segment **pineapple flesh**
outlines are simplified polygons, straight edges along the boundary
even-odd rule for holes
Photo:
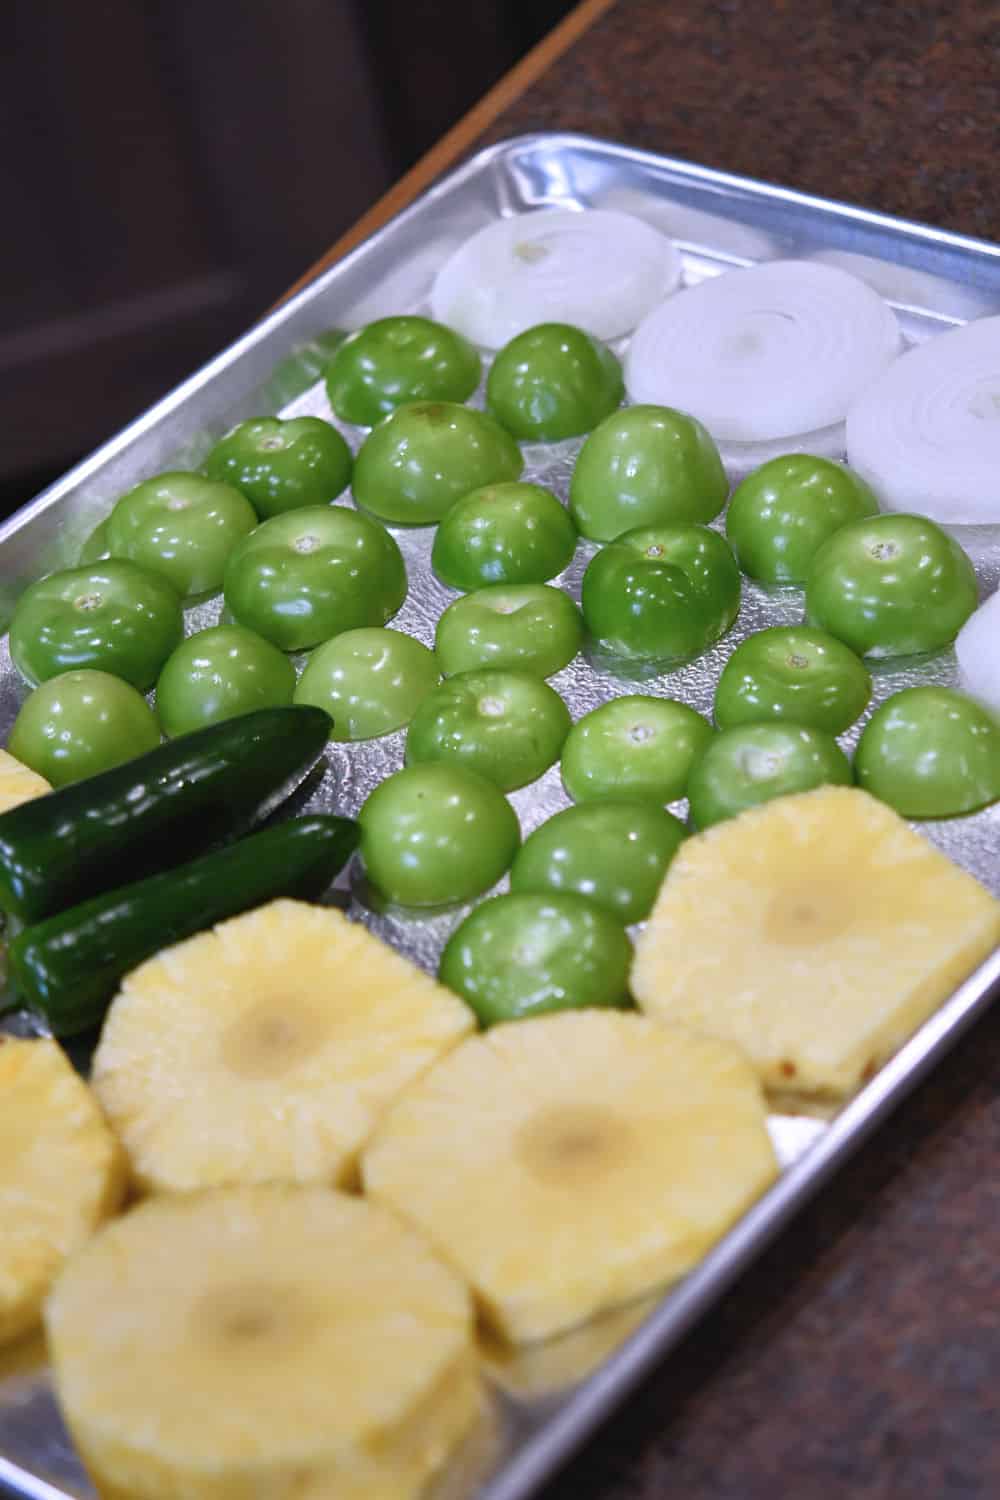
[[[629,1013],[591,1010],[512,1022],[465,1041],[401,1096],[386,1116],[362,1158],[364,1191],[415,1224],[471,1283],[487,1321],[503,1338],[515,1343],[545,1338],[684,1274],[777,1174],[759,1084],[737,1048]]]
[[[41,776],[5,751],[0,750],[0,813],[47,793],[51,790],[50,784]]]
[[[844,1099],[859,1088],[1000,941],[1000,903],[885,805],[857,788],[827,787],[774,800],[693,837],[680,847],[636,948],[631,981],[634,996],[646,1014],[734,1041],[746,1050],[770,1094],[795,1094],[802,1102]]]
[[[281,899],[163,951],[127,976],[108,1014],[94,1061],[93,1086],[130,1159],[134,1182],[141,1191],[172,1191],[262,1181],[317,1182],[348,1186],[356,1175],[357,1155],[391,1098],[473,1028],[469,1009],[452,994],[337,910]]]
[[[57,1271],[64,1261],[120,1203],[126,1181],[125,1158],[102,1117],[95,1099],[55,1041],[0,1036],[0,1331],[0,1346],[18,1337],[40,1323],[42,1302]]]
[[[82,1458],[104,1500],[407,1500],[418,1495],[473,1425],[483,1406],[474,1348],[470,1297],[460,1281],[415,1234],[384,1210],[326,1187],[269,1184],[154,1197],[104,1229],[65,1267],[46,1306],[46,1329],[58,1400]]]

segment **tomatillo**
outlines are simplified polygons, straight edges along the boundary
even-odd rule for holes
[[[625,533],[595,554],[584,573],[581,601],[584,619],[597,650],[612,656],[649,663],[667,664],[696,657],[729,629],[740,610],[740,573],[727,542],[714,530],[694,523],[639,528]]]
[[[343,632],[320,646],[311,654],[294,692],[294,702],[321,706],[332,718],[331,741],[359,741],[379,737],[406,725],[439,680],[439,668],[433,652],[417,640],[398,631],[371,627]]]
[[[591,900],[626,924],[642,921],[651,910],[666,871],[686,832],[682,823],[664,809],[647,801],[605,800],[575,806],[555,814],[529,835],[516,855],[509,875],[512,892],[574,892]]]
[[[715,693],[715,721],[723,730],[742,723],[787,720],[838,735],[848,728],[862,713],[871,697],[871,677],[860,658],[830,633],[805,626],[776,626],[755,633],[737,646],[721,674]]]
[[[462,402],[476,389],[482,369],[479,353],[465,338],[444,325],[422,316],[404,315],[377,319],[349,336],[337,349],[324,374],[331,409],[344,421],[370,427],[404,403],[420,400]]]
[[[804,454],[790,454],[771,459],[746,477],[733,492],[726,515],[726,533],[744,573],[767,584],[784,584],[805,581],[818,548],[843,524],[878,513],[878,500],[867,484],[853,471],[828,459]]]
[[[899,691],[879,706],[863,731],[855,755],[854,766],[858,784],[908,818],[932,818],[962,815],[1000,799],[1000,720],[985,707],[957,691],[937,686],[920,686]]]
[[[662,805],[685,796],[690,769],[715,735],[711,725],[691,707],[675,700],[631,693],[598,706],[574,724],[563,747],[560,770],[567,793],[578,803],[604,798],[641,800]]]
[[[362,445],[355,462],[353,492],[358,505],[386,522],[403,525],[428,525],[440,520],[453,502],[477,487],[517,479],[523,469],[523,459],[515,440],[487,414],[449,401],[404,404],[375,427]]]
[[[156,710],[164,732],[171,738],[257,709],[286,706],[293,701],[295,670],[287,656],[263,637],[238,625],[219,625],[202,630],[186,638],[170,655],[159,676],[156,694]]]
[[[575,552],[577,532],[565,508],[551,492],[538,485],[515,481],[482,487],[457,500],[447,511],[436,530],[431,557],[432,566],[439,579],[455,589],[472,590],[493,584],[544,583],[567,567]]]
[[[689,522],[709,522],[723,510],[729,485],[717,447],[706,429],[694,418],[668,407],[637,405],[618,410],[604,420],[586,439],[575,466],[570,487],[570,511],[580,533],[591,540],[609,541],[634,528]]]
[[[516,586],[494,585],[468,594],[450,604],[438,619],[435,648],[443,672],[448,675],[479,668],[504,668],[548,678],[571,662],[582,644],[584,629],[581,613],[569,596],[556,588],[541,584]]]
[[[17,602],[10,626],[10,652],[15,666],[32,685],[75,668],[92,668],[121,678],[142,692],[152,687],[165,660],[183,638],[183,614],[179,595],[165,579],[121,558],[53,573],[28,587]]]
[[[781,722],[769,724],[744,724],[718,733],[692,769],[687,786],[692,825],[701,830],[742,811],[782,795],[809,790],[824,784],[850,785],[853,779],[850,763],[832,736],[822,730]]]
[[[625,393],[621,363],[610,350],[579,328],[564,323],[544,323],[531,328],[512,339],[498,353],[489,373],[487,384],[487,410],[521,442],[557,441],[586,433],[618,407]]]
[[[310,416],[283,419],[268,416],[250,419],[239,424],[214,447],[203,464],[204,472],[211,478],[233,485],[246,496],[262,519],[294,510],[331,502],[344,491],[351,477],[352,461],[350,450],[340,433],[329,422]]]
[[[388,902],[407,907],[440,907],[470,900],[488,890],[508,868],[520,841],[520,829],[514,810],[495,784],[472,770],[438,761],[406,768],[387,778],[372,791],[360,811],[361,853],[368,878],[375,892]]]
[[[406,764],[436,761],[467,767],[487,777],[505,792],[534,781],[556,761],[571,724],[569,711],[557,692],[535,675],[497,670],[463,672],[446,680],[426,695],[413,717],[407,737]]]
[[[232,551],[224,574],[225,603],[235,620],[287,651],[312,647],[344,630],[383,625],[399,610],[408,590],[405,568],[397,542],[381,525],[344,505],[302,508],[263,522]]]
[[[977,605],[977,582],[972,563],[962,548],[943,529],[925,517],[903,513],[886,513],[849,523],[833,534],[816,553],[806,586],[807,620],[828,631],[860,655],[887,657],[931,652],[949,644]]]
[[[14,722],[7,747],[11,755],[45,778],[54,787],[60,787],[100,773],[155,748],[162,740],[157,719],[140,692],[122,679],[102,671],[80,669],[49,678],[27,697]]]
[[[453,933],[442,954],[438,972],[440,982],[467,1001],[483,1027],[561,1010],[598,1007],[627,1007],[630,1003],[627,985],[633,950],[621,922],[597,905],[575,894],[558,893],[500,895],[478,906]]]
[[[213,481],[191,472],[165,472],[139,484],[118,500],[106,524],[105,540],[110,555],[128,560],[166,579],[182,598],[220,590],[226,561],[235,544],[258,525],[256,512],[248,499],[230,484]]]

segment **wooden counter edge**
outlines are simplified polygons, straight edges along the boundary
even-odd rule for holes
[[[283,301],[337,261],[410,203],[455,162],[486,129],[592,27],[594,23],[614,5],[615,0],[583,0],[486,94],[316,262],[305,273],[284,295]]]

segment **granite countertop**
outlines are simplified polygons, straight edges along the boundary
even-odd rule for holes
[[[1000,1009],[994,1008],[685,1342],[545,1492],[545,1500],[834,1500],[966,1500],[1000,1495]],[[993,2],[887,4],[884,0],[731,0],[700,6],[689,0],[621,0],[471,143],[473,147],[534,130],[578,130],[1000,242],[1000,11]]]

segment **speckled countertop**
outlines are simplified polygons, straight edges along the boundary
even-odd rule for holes
[[[994,1008],[849,1165],[545,1493],[545,1500],[968,1500],[1000,1498],[1000,1007]],[[734,0],[697,6],[692,0],[621,0],[473,143],[477,146],[532,130],[578,130],[1000,242],[1000,8],[994,0],[959,0],[956,5],[859,0]]]

